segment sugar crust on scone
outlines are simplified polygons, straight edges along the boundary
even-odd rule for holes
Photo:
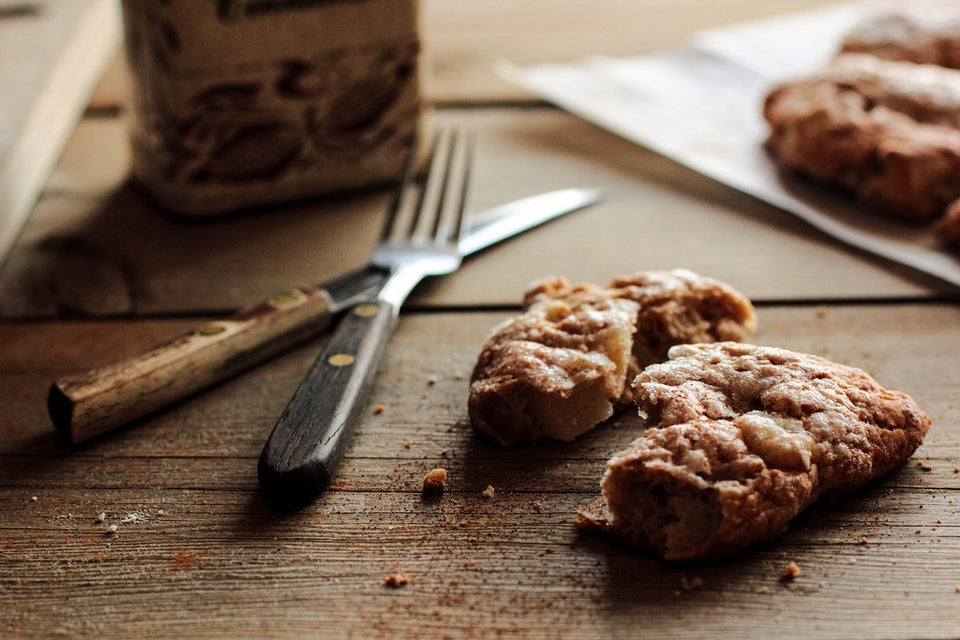
[[[480,354],[472,375],[468,407],[472,425],[479,433],[504,445],[536,441],[545,436],[568,441],[612,416],[614,404],[622,394],[632,348],[637,306],[636,302],[609,297],[601,288],[583,285],[558,297],[546,297],[531,304],[526,312],[495,327]]]
[[[960,71],[934,66],[884,60],[865,54],[843,54],[821,72],[777,86],[767,95],[762,113],[771,127],[767,145],[781,165],[815,180],[843,187],[866,203],[906,220],[927,220],[939,216],[948,205],[960,196]]]
[[[688,342],[743,339],[755,330],[756,318],[750,301],[730,286],[687,270],[634,273],[614,279],[606,289],[590,284],[574,284],[559,276],[540,280],[529,288],[523,298],[524,313],[497,326],[488,337],[473,372],[467,409],[476,431],[505,445],[534,442],[545,437],[568,441],[591,429],[631,403],[632,391],[629,383],[644,365],[664,359],[672,345]]]
[[[919,447],[931,421],[908,395],[884,389],[865,372],[812,355],[740,343],[726,342],[673,347],[668,362],[649,366],[634,382],[638,407],[647,417],[649,429],[626,449],[612,456],[602,482],[602,499],[581,510],[579,526],[602,528],[628,544],[671,560],[726,557],[781,533],[792,519],[821,495],[848,493],[896,469]]]

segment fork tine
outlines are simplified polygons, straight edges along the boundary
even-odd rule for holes
[[[414,210],[410,228],[410,237],[424,242],[436,236],[438,227],[444,191],[450,168],[452,132],[446,129],[438,129],[435,134],[429,157],[429,167]]]
[[[452,212],[452,228],[446,242],[459,242],[465,230],[466,207],[475,147],[475,135],[471,130],[462,132],[457,132],[462,139],[462,143],[457,146],[456,150],[459,151],[460,165],[456,173],[460,183],[457,187],[449,191],[451,200],[448,204]]]
[[[419,179],[416,148],[411,152],[405,175],[397,190],[381,231],[380,243],[398,247],[410,245],[454,248],[466,229],[465,216],[466,204],[474,147],[474,134],[457,127],[437,128],[428,153],[428,166],[421,185]]]
[[[436,204],[436,215],[431,242],[436,246],[448,246],[454,244],[459,240],[465,226],[463,221],[465,210],[467,190],[471,168],[472,146],[472,135],[458,128],[452,128],[447,139],[444,172]]]
[[[416,186],[418,170],[418,159],[420,147],[420,136],[415,134],[405,165],[403,173],[395,190],[394,195],[383,224],[379,241],[383,243],[389,240],[396,231],[396,226],[405,201],[410,188]]]

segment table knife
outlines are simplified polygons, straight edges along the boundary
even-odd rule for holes
[[[242,309],[229,318],[212,322],[131,358],[80,374],[64,376],[52,383],[48,396],[48,412],[57,431],[65,441],[75,444],[88,440],[135,421],[254,366],[323,331],[337,315],[359,303],[374,298],[388,275],[384,270],[368,265],[322,284],[285,291],[255,305]],[[499,205],[474,215],[473,225],[459,245],[461,253],[465,256],[481,251],[498,241],[567,213],[593,205],[602,200],[601,190],[572,188],[548,192]]]

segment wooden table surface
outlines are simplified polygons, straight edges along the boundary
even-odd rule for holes
[[[52,379],[118,360],[291,285],[313,283],[365,262],[390,193],[378,190],[206,222],[184,222],[151,207],[126,181],[129,164],[119,66],[107,74],[0,275],[0,637],[541,637],[960,638],[960,308],[955,288],[844,247],[780,212],[541,102],[497,78],[495,64],[573,60],[590,53],[641,53],[681,44],[695,29],[827,5],[815,0],[548,0],[423,0],[424,70],[433,119],[467,122],[480,134],[472,204],[477,208],[552,188],[595,185],[607,190],[609,200],[477,256],[453,276],[421,285],[402,316],[363,420],[332,490],[311,507],[289,515],[270,510],[257,491],[256,461],[266,436],[326,338],[320,337],[220,386],[89,445],[71,448],[57,441],[44,405]],[[638,434],[640,418],[623,416],[575,442],[503,450],[473,436],[466,417],[467,377],[488,329],[517,310],[523,285],[548,273],[601,283],[617,273],[683,267],[725,280],[755,300],[761,324],[757,342],[815,353],[866,369],[884,385],[910,393],[934,420],[925,443],[905,467],[851,498],[816,504],[776,539],[729,562],[670,565],[573,530],[575,510],[595,497],[605,460]],[[447,491],[439,500],[424,501],[419,490],[425,472],[441,465],[449,471]],[[411,582],[399,590],[385,586],[384,575],[404,571]],[[796,581],[780,579],[791,561],[803,569]]]

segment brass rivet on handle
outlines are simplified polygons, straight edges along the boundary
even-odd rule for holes
[[[369,304],[362,304],[356,306],[354,310],[355,314],[362,317],[371,317],[377,314],[378,310],[377,305]]]
[[[296,290],[290,290],[288,291],[282,292],[275,295],[269,299],[269,304],[276,307],[282,306],[298,302],[304,298],[303,294]]]
[[[328,357],[327,362],[331,365],[337,367],[349,366],[355,361],[355,357],[353,355],[344,353],[337,353]]]
[[[209,324],[204,326],[197,329],[197,334],[204,336],[211,336],[220,334],[226,331],[227,329],[225,326],[217,324]]]

